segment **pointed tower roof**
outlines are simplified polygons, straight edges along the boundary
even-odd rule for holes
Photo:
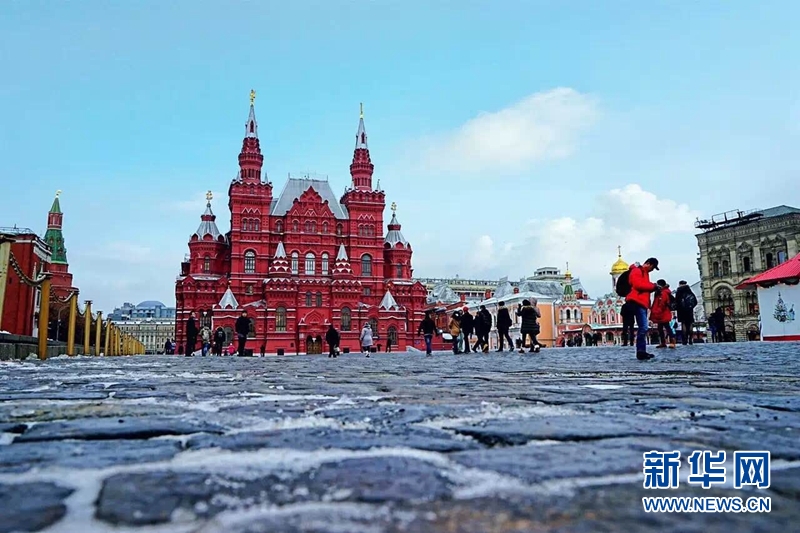
[[[268,276],[272,278],[290,278],[290,266],[283,242],[279,241],[276,250],[275,255],[270,263],[268,272]]]
[[[216,217],[211,209],[211,202],[213,195],[211,191],[208,191],[206,195],[207,203],[205,212],[201,216],[201,222],[197,230],[193,236],[197,236],[201,241],[206,235],[210,235],[214,240],[218,240],[222,236],[217,227],[215,221]]]
[[[341,280],[341,278],[350,279],[354,277],[354,274],[347,254],[343,242],[339,248],[334,264],[332,272],[333,276]],[[338,282],[334,279],[334,283]]]
[[[389,290],[387,290],[379,305],[379,309],[392,310],[401,308],[400,307],[394,298]]]
[[[574,300],[575,298],[575,294],[574,289],[572,285],[572,277],[571,273],[569,269],[569,263],[567,263],[566,268],[564,286],[563,298],[565,301]]]
[[[251,90],[250,95],[250,102],[249,115],[246,124],[245,138],[258,138],[258,127],[255,115],[254,106],[254,102],[256,94],[254,90]]]
[[[358,128],[356,136],[356,142],[355,149],[363,149],[368,150],[367,136],[364,123],[363,102],[360,106],[360,116]]]
[[[231,291],[230,284],[219,302],[218,307],[225,309],[239,309],[239,304],[232,291]]]
[[[55,195],[55,197],[53,203],[49,212],[51,214],[62,214],[62,212],[60,206],[59,197],[62,191],[58,190]]]
[[[236,181],[248,183],[261,183],[262,175],[263,156],[260,149],[260,145],[258,137],[258,127],[255,115],[254,102],[256,94],[254,90],[250,90],[250,101],[249,114],[245,126],[245,134],[238,159],[240,168]]]
[[[51,208],[48,214],[47,228],[44,239],[51,251],[51,263],[60,264],[68,264],[67,255],[62,230],[63,215],[61,211],[59,199],[61,191],[57,191]]]
[[[388,231],[385,238],[384,243],[389,244],[392,248],[399,243],[407,249],[410,245],[401,232],[401,226],[396,217],[397,204],[393,202],[391,205],[392,213],[392,217],[388,227]]]
[[[346,251],[345,247],[343,243],[341,243],[336,257],[336,261],[349,261],[349,258],[346,252]]]
[[[355,148],[352,162],[350,166],[353,187],[357,190],[364,191],[372,191],[372,178],[374,167],[371,161],[368,147],[366,130],[364,123],[363,104],[361,104],[359,122],[357,131]]]

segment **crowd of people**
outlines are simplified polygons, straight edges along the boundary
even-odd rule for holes
[[[622,344],[635,346],[637,360],[653,359],[654,355],[647,352],[647,338],[650,322],[656,325],[659,341],[657,348],[676,348],[679,327],[683,344],[693,344],[692,332],[697,299],[686,281],[680,281],[674,295],[665,279],[659,279],[654,283],[650,281],[650,273],[659,269],[659,259],[649,258],[642,264],[635,263],[617,279],[616,293],[626,298],[620,312],[623,324]],[[424,337],[426,355],[432,355],[432,343],[434,336],[441,335],[443,340],[451,342],[453,354],[489,352],[489,336],[494,318],[482,304],[474,316],[467,307],[454,311],[445,331],[438,328],[429,311],[416,332]],[[230,343],[225,349],[226,333],[220,326],[213,331],[207,326],[198,327],[195,314],[191,313],[186,326],[186,356],[193,356],[199,338],[201,355],[246,355],[246,344],[252,323],[244,310],[234,325],[239,348]],[[523,300],[514,311],[520,322],[520,338],[517,343],[520,354],[529,346],[531,353],[537,353],[544,346],[539,340],[541,312],[535,298]],[[505,352],[505,342],[512,353],[515,348],[509,333],[513,323],[509,310],[501,300],[498,306],[496,323],[499,345],[497,352]],[[365,323],[359,334],[361,353],[369,357],[376,337],[370,323]],[[340,354],[340,334],[331,323],[324,338],[329,347],[328,357],[335,358]],[[599,342],[598,336],[586,333],[586,346]],[[711,316],[709,321],[713,332],[716,314]],[[391,352],[391,339],[387,339],[386,351]],[[579,335],[572,345],[581,344]],[[166,346],[164,351],[174,350],[174,346]],[[265,346],[261,345],[261,356],[265,351]]]

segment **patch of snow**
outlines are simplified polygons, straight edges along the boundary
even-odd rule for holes
[[[2,432],[0,434],[0,446],[8,445],[12,444],[14,440],[18,435],[14,433]]]
[[[602,384],[591,384],[589,385],[582,385],[583,387],[588,388],[600,390],[611,390],[624,388],[624,385]]]

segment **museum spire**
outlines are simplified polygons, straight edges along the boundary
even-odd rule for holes
[[[367,140],[367,136],[364,121],[363,104],[361,104],[359,122],[356,137],[356,141],[352,164],[350,166],[353,187],[357,190],[372,190],[372,178],[374,167],[371,161],[369,151]]]
[[[256,94],[254,90],[250,90],[250,102],[249,115],[246,123],[245,134],[241,151],[238,158],[240,168],[239,179],[244,182],[253,183],[257,183],[261,181],[261,171],[263,162],[258,135],[258,128],[255,115],[254,104]]]

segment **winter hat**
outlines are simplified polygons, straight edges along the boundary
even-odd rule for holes
[[[660,279],[655,283],[661,287],[665,287],[667,286],[667,282],[663,279]]]
[[[525,299],[522,302],[523,306],[527,306],[531,305],[529,300]]]

